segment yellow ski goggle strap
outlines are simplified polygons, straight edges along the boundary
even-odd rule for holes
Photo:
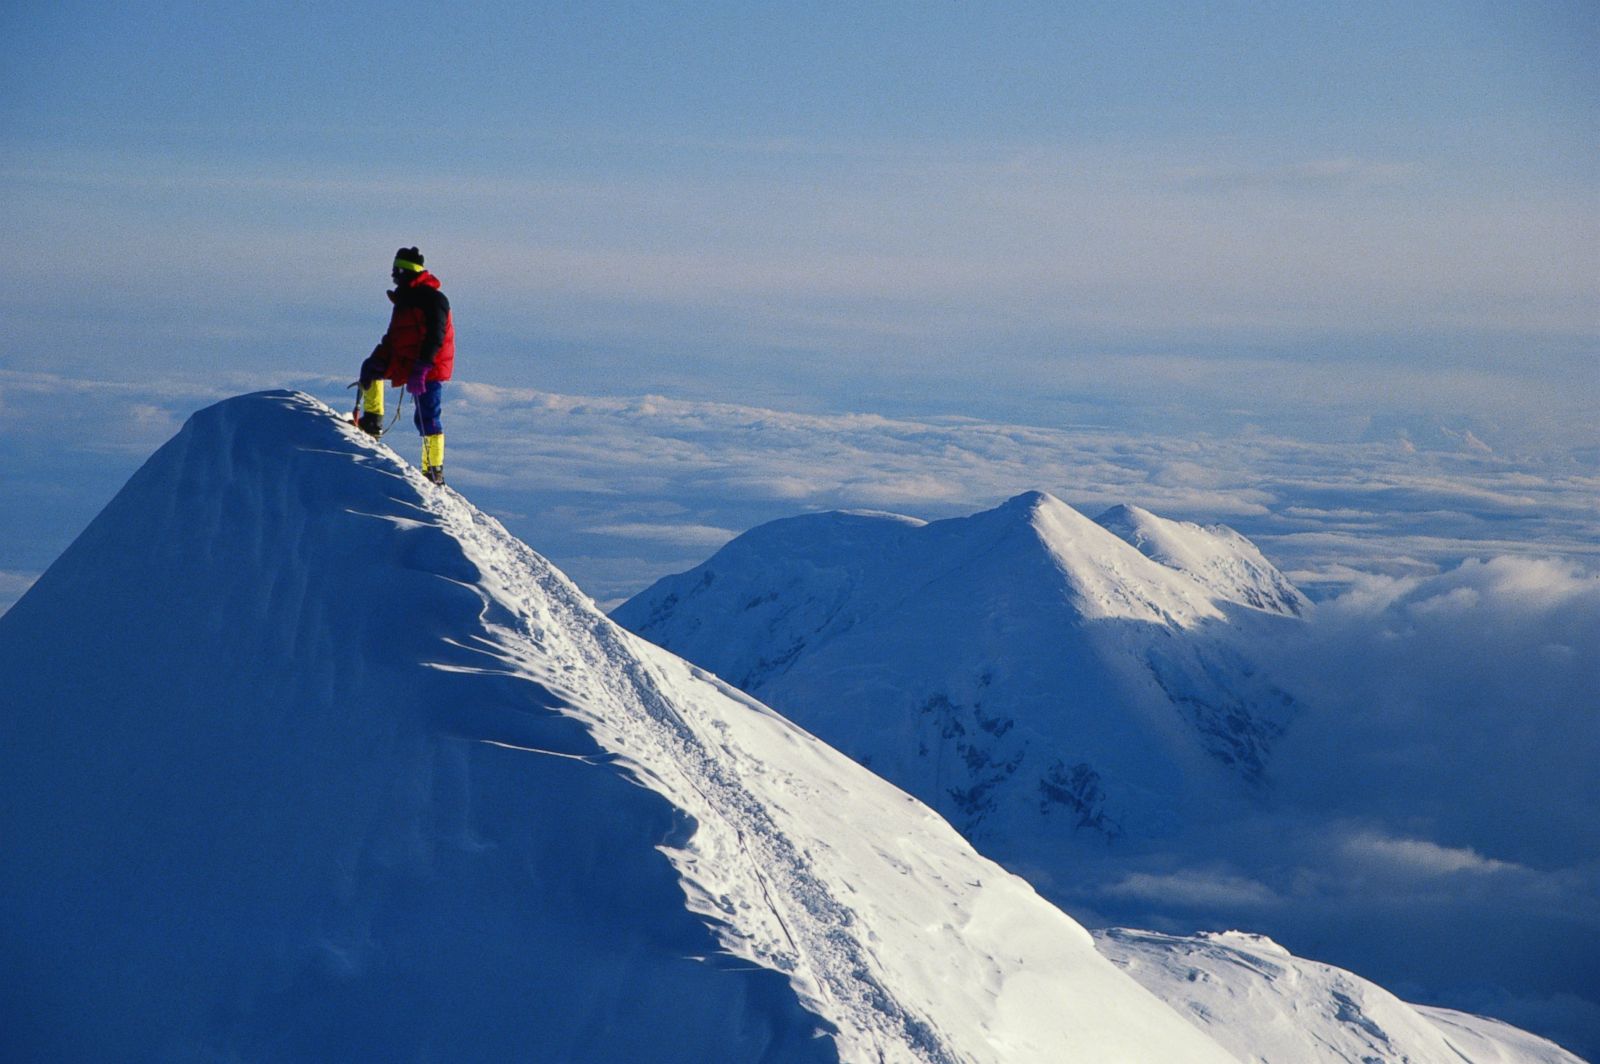
[[[424,268],[421,264],[411,262],[407,260],[397,258],[394,262],[394,269],[418,273],[422,272]]]

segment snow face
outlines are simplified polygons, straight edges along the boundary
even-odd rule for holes
[[[1114,962],[1244,1061],[1285,1064],[1313,1061],[1401,1061],[1418,1064],[1583,1064],[1578,1058],[1550,1042],[1499,1022],[1454,1011],[1409,1005],[1374,984],[1335,967],[1299,958],[1264,936],[1233,932],[1178,936],[1123,929],[1095,932],[1097,945]]]
[[[0,666],[8,680],[0,727],[0,937],[7,959],[0,985],[7,1052],[26,1059],[208,1060],[1229,1061],[1231,1056],[1099,955],[1083,929],[969,846],[935,813],[747,697],[612,624],[558,571],[450,490],[439,490],[313,399],[284,391],[237,398],[200,412],[144,466],[82,536],[0,621]]]
[[[1225,525],[1204,526],[1162,518],[1136,506],[1122,504],[1107,511],[1094,520],[1156,562],[1193,577],[1220,599],[1275,613],[1299,616],[1310,606],[1309,601],[1250,541]]]
[[[1244,798],[1264,780],[1271,746],[1294,710],[1289,698],[1255,674],[1248,643],[1265,629],[1295,621],[1233,604],[1186,573],[1157,562],[1048,494],[1028,493],[972,517],[927,524],[891,515],[831,512],[772,522],[741,536],[696,569],[661,581],[614,612],[620,623],[754,694],[935,807],[989,853],[1055,875],[1042,854],[1060,854],[1066,841],[1158,834],[1178,822]]]

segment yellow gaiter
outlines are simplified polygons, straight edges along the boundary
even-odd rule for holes
[[[423,437],[422,468],[426,470],[442,466],[444,453],[444,435],[440,433]]]

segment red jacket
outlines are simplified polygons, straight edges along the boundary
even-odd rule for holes
[[[394,307],[388,329],[369,360],[380,371],[373,376],[385,376],[396,385],[406,385],[415,365],[432,366],[427,378],[443,382],[450,379],[453,370],[454,350],[454,332],[449,302],[440,289],[440,281],[429,272],[423,270],[410,282],[388,293]]]

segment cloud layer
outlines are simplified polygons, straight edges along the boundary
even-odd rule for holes
[[[565,525],[580,519],[587,528],[633,527],[638,550],[650,542],[715,545],[709,529],[741,530],[765,520],[815,508],[874,508],[933,518],[968,512],[1026,489],[1047,489],[1090,513],[1118,502],[1134,502],[1168,516],[1229,523],[1252,538],[1314,593],[1347,585],[1357,573],[1424,574],[1467,557],[1507,554],[1595,558],[1600,519],[1591,503],[1600,479],[1562,462],[1536,468],[1436,433],[1423,446],[1397,437],[1358,444],[1321,444],[1255,433],[1225,437],[1189,437],[1082,427],[1057,428],[962,418],[803,413],[742,405],[650,397],[601,398],[465,384],[455,411],[471,427],[463,475],[496,506],[498,493],[519,498],[507,510]],[[602,599],[639,589],[634,587],[595,587]],[[710,551],[674,556],[691,564]]]
[[[1089,920],[1180,930],[1242,928],[1269,934],[1302,955],[1348,967],[1409,999],[1483,1011],[1544,1032],[1583,1054],[1600,1047],[1600,702],[1600,573],[1562,560],[1504,556],[1470,560],[1427,576],[1363,576],[1313,609],[1298,636],[1283,645],[1258,647],[1259,664],[1294,693],[1303,707],[1273,755],[1270,804],[1219,815],[1208,825],[1137,852],[1088,854],[1080,883],[1066,885],[1070,904]]]
[[[453,385],[446,410],[452,480],[606,603],[628,596],[662,575],[695,565],[728,537],[767,520],[821,508],[871,508],[931,518],[967,513],[1029,489],[1048,490],[1090,514],[1118,502],[1133,502],[1165,516],[1230,524],[1254,540],[1307,591],[1322,598],[1367,576],[1422,577],[1468,557],[1541,556],[1592,561],[1600,557],[1600,468],[1569,452],[1542,456],[1488,454],[1446,425],[1419,422],[1403,437],[1391,422],[1375,426],[1375,439],[1320,442],[1248,429],[1225,435],[1180,434],[1157,422],[1136,429],[1012,423],[966,417],[801,412],[753,405],[644,396],[586,396],[468,382]],[[198,406],[230,394],[270,385],[303,387],[342,407],[349,401],[341,378],[283,373],[264,379],[241,371],[129,383],[0,370],[0,408],[21,461],[8,487],[14,498],[0,524],[14,552],[6,568],[23,573],[40,571],[111,496],[118,484]],[[403,431],[392,439],[403,454],[412,444]]]

